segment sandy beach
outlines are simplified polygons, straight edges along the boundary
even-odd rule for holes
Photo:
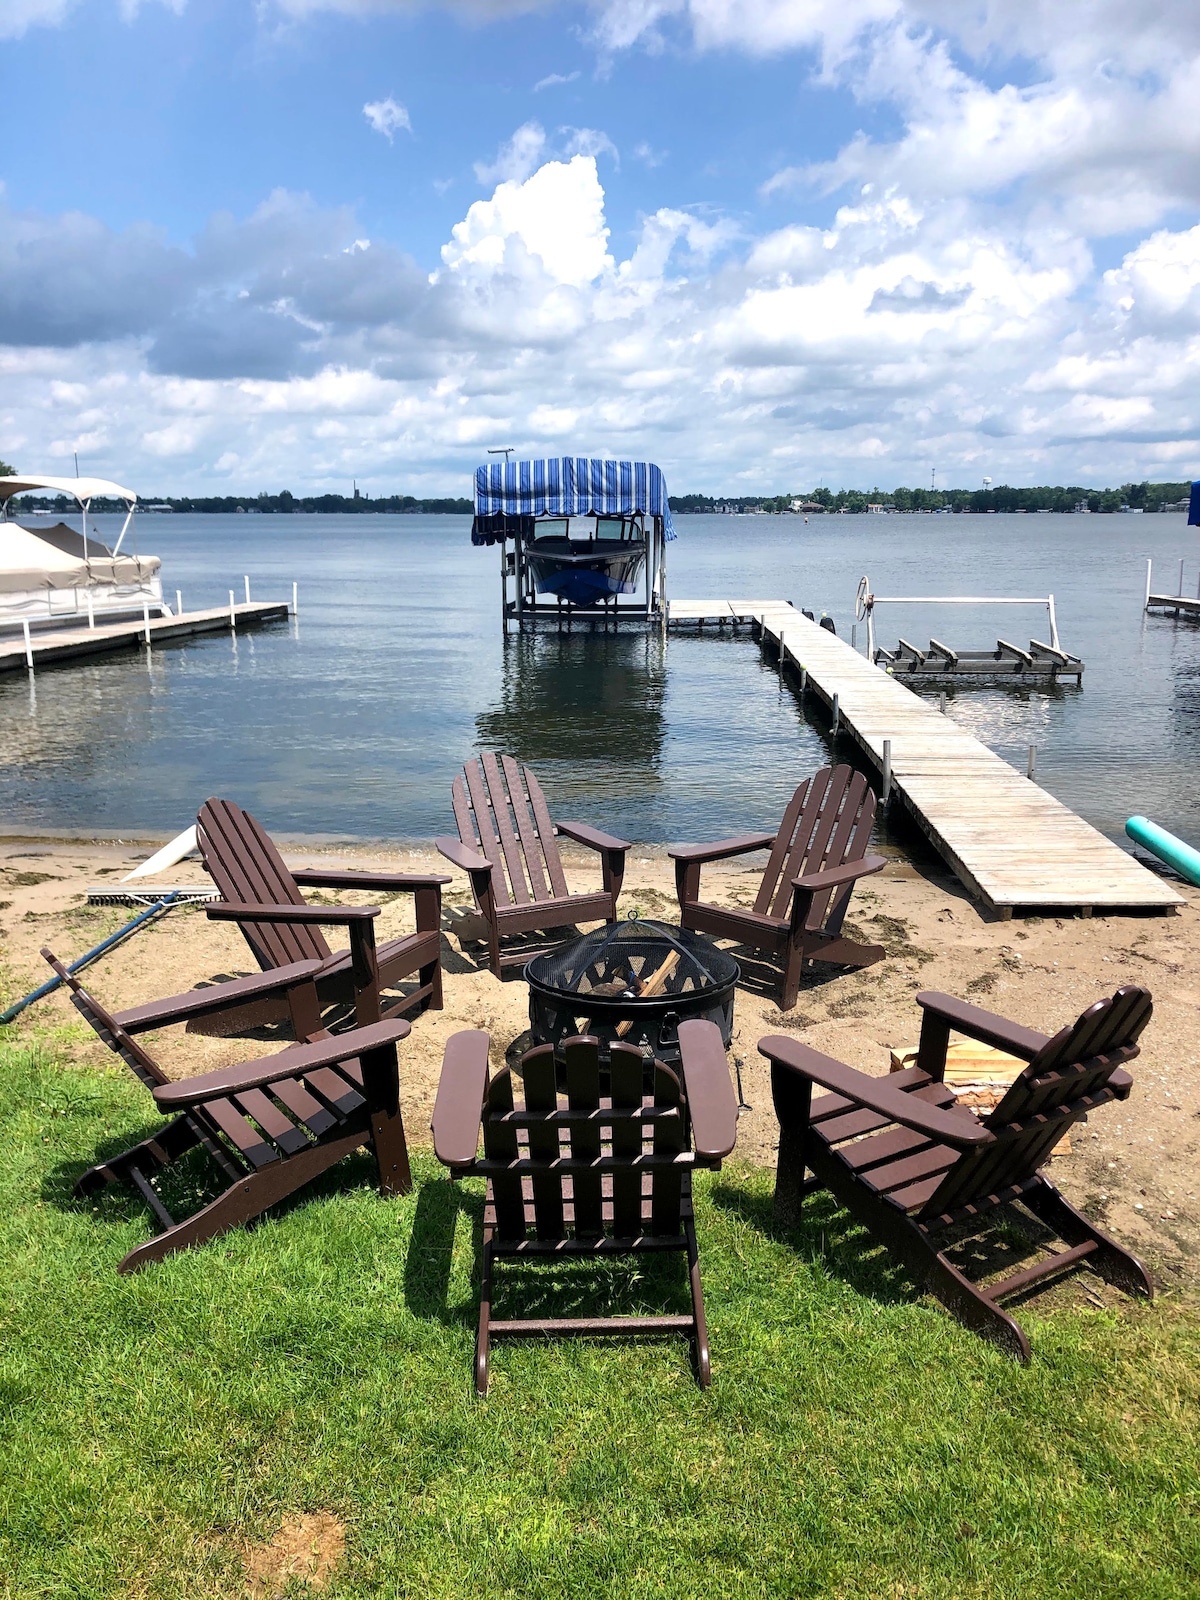
[[[1123,982],[1149,987],[1156,1003],[1129,1101],[1100,1111],[1052,1165],[1063,1191],[1146,1260],[1163,1288],[1196,1286],[1200,1220],[1197,1150],[1200,1143],[1200,979],[1200,911],[1196,900],[1174,915],[989,920],[950,875],[934,864],[897,858],[856,892],[849,919],[862,937],[886,945],[887,960],[859,973],[809,969],[795,1009],[781,1014],[771,992],[769,970],[747,957],[737,998],[732,1057],[740,1066],[744,1101],[737,1154],[752,1163],[772,1163],[777,1134],[766,1065],[755,1046],[764,1033],[784,1031],[866,1072],[885,1073],[891,1050],[916,1044],[921,1016],[912,996],[920,989],[942,989],[1050,1033]],[[87,844],[10,839],[0,842],[0,979],[6,1004],[48,976],[38,950],[45,944],[69,961],[134,915],[130,908],[88,905],[87,888],[114,883],[162,841]],[[400,1051],[404,1113],[410,1141],[425,1143],[445,1039],[459,1028],[485,1028],[492,1034],[495,1065],[527,1026],[527,991],[518,974],[499,983],[486,968],[466,879],[458,872],[443,894],[445,1008],[419,1016]],[[91,965],[84,981],[106,1005],[115,1010],[257,969],[235,926],[209,921],[199,905],[177,909]],[[182,1077],[280,1048],[287,1040],[206,1037],[177,1028],[151,1037],[151,1047],[171,1074]],[[629,859],[620,911],[675,921],[673,867],[663,853],[635,847]],[[48,1029],[70,1029],[63,1060],[119,1070],[119,1063],[83,1028],[61,993],[37,1003],[5,1035],[34,1040]],[[450,869],[431,847],[285,850],[288,863],[405,871]],[[751,858],[733,869],[705,868],[705,898],[749,904],[759,872]],[[411,896],[386,898],[376,931],[381,941],[412,926]],[[565,856],[571,889],[590,887],[599,876],[593,857]],[[197,861],[169,872],[171,883],[209,883]],[[369,904],[380,896],[310,893],[309,898]]]

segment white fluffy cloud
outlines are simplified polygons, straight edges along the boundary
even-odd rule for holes
[[[364,117],[372,128],[393,143],[396,130],[406,130],[411,132],[412,126],[409,114],[406,108],[389,96],[384,100],[365,103],[362,109]]]

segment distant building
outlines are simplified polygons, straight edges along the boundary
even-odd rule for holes
[[[888,508],[884,504],[878,503],[868,503],[866,509],[868,514],[885,514]]]

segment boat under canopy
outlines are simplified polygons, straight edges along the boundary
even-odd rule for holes
[[[475,513],[470,534],[475,545],[513,544],[513,556],[504,555],[504,615],[522,621],[544,609],[537,597],[546,596],[551,606],[617,617],[617,597],[635,595],[645,571],[646,596],[637,613],[648,618],[663,606],[664,544],[675,537],[663,472],[654,463],[570,457],[497,462],[478,467],[475,477]],[[516,599],[509,604],[507,577],[516,577]]]
[[[105,479],[31,476],[0,477],[0,628],[29,624],[32,629],[98,620],[109,621],[140,614],[147,608],[155,614],[170,614],[162,598],[159,558],[124,552],[121,547],[133,522],[137,494]],[[11,503],[18,495],[40,491],[72,497],[80,507],[81,525],[79,531],[63,522],[31,529],[10,519]],[[94,499],[117,499],[126,502],[127,514],[118,539],[111,548],[88,529],[88,512]]]

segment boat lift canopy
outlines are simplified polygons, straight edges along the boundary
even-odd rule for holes
[[[645,514],[662,518],[666,540],[674,540],[675,535],[664,476],[654,463],[565,457],[487,463],[477,468],[475,476],[475,508],[471,536],[474,545],[491,545],[511,537],[532,538],[534,519],[539,516],[567,517],[589,515],[611,516]]]

